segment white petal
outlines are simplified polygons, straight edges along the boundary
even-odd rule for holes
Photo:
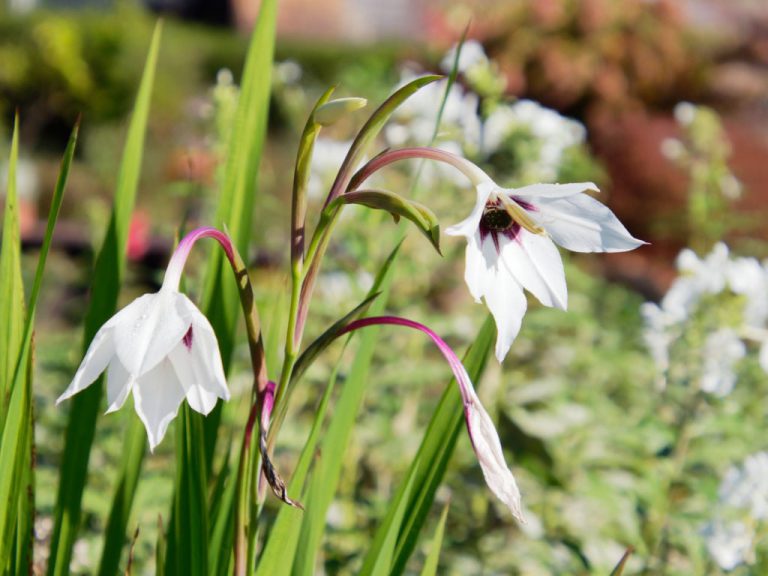
[[[181,315],[190,318],[193,334],[190,350],[197,374],[201,375],[201,384],[206,390],[227,401],[231,398],[227,385],[217,339],[214,331],[209,321],[185,295],[181,294],[176,303]]]
[[[521,495],[515,480],[505,461],[499,437],[491,418],[485,410],[474,391],[470,391],[471,402],[465,406],[468,429],[473,447],[481,467],[486,483],[496,496],[507,506],[514,517],[521,522],[525,522],[522,514],[521,503]]]
[[[528,198],[520,195],[520,198],[533,204],[536,209],[528,212],[530,216],[545,229],[556,243],[570,250],[580,252],[618,252],[631,250],[646,243],[632,236],[609,208],[586,194],[578,194],[573,196],[558,198]]]
[[[584,182],[580,183],[560,184],[551,184],[547,183],[541,184],[534,184],[515,189],[505,189],[506,193],[513,196],[530,196],[535,201],[541,198],[560,198],[575,195],[590,190],[595,191],[599,191],[598,187],[592,182]]]
[[[95,335],[72,381],[65,391],[56,401],[57,405],[92,384],[96,379],[106,368],[115,353],[115,345],[113,335],[113,329],[109,321]]]
[[[545,306],[555,307],[565,310],[567,306],[567,289],[562,261],[557,248],[549,238],[522,230],[514,240],[504,242],[501,247],[501,253],[503,264],[507,269],[525,289],[529,290]]]
[[[117,354],[128,372],[137,378],[152,369],[179,343],[189,327],[191,321],[180,316],[175,305],[178,293],[167,290],[162,290],[157,293],[145,295],[137,299],[125,308],[120,322],[115,325],[115,349]]]
[[[148,436],[151,452],[162,441],[169,424],[177,414],[179,407],[184,399],[185,392],[169,360],[164,359],[151,370],[141,376],[136,382],[133,389],[136,411],[145,426]]]
[[[473,236],[469,237],[465,253],[466,258],[465,263],[465,281],[469,289],[470,293],[474,298],[477,303],[484,294],[484,289],[487,283],[493,281],[493,277],[489,278],[489,267],[496,265],[488,262],[486,252],[481,248],[480,241],[481,243],[479,232]],[[491,239],[486,239],[486,242],[491,244],[490,248],[495,251]],[[493,263],[498,259],[498,255],[493,254]]]
[[[487,202],[492,193],[498,189],[494,183],[489,181],[483,183],[476,187],[476,191],[477,197],[475,206],[469,216],[464,220],[446,229],[446,234],[456,236],[463,236],[470,238],[476,234]]]
[[[118,357],[114,356],[109,366],[107,376],[107,396],[108,408],[106,413],[110,413],[120,409],[124,403],[133,386],[134,381]]]
[[[508,271],[500,263],[490,271],[484,290],[485,301],[496,323],[497,329],[497,338],[495,353],[498,361],[502,362],[519,331],[523,317],[527,308],[527,303],[522,287]]]
[[[205,384],[208,378],[206,371],[194,354],[191,348],[188,348],[183,341],[169,354],[169,359],[185,392],[186,399],[193,410],[206,415],[214,408],[217,400],[216,394],[206,389]]]

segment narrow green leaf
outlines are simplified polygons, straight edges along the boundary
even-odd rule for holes
[[[249,242],[252,236],[253,207],[257,190],[257,176],[267,131],[272,68],[276,25],[276,0],[264,0],[261,4],[258,18],[249,47],[241,82],[241,91],[228,145],[221,194],[216,213],[214,225],[226,227],[238,250],[247,263]],[[212,254],[205,279],[201,309],[210,321],[217,337],[224,367],[228,371],[234,347],[235,330],[239,316],[239,298],[236,284],[231,277],[232,273],[222,251],[217,249]],[[218,404],[204,421],[206,457],[207,467],[211,469],[223,404]]]
[[[427,238],[440,254],[440,233],[438,220],[434,213],[427,207],[417,202],[410,200],[391,191],[379,190],[355,190],[344,194],[335,199],[329,206],[331,210],[341,204],[354,204],[366,206],[373,209],[383,210],[389,212],[397,222],[402,216],[414,223],[422,234]]]
[[[259,576],[278,576],[290,574],[298,543],[303,519],[303,512],[290,506],[281,506],[276,520],[270,531],[266,546],[260,555],[256,575]],[[303,448],[297,465],[292,474],[288,489],[289,494],[302,494],[303,501],[303,487],[319,440],[329,401],[337,380],[338,368],[337,364],[321,399],[308,439]]]
[[[167,548],[167,555],[165,568],[166,574],[182,576],[205,576],[208,572],[208,516],[206,464],[204,458],[202,420],[190,417],[192,411],[185,402],[181,407],[177,427],[177,454],[174,502]]]
[[[31,559],[32,520],[34,515],[34,475],[33,466],[34,432],[32,394],[32,354],[35,311],[44,271],[76,144],[78,127],[74,128],[64,155],[53,197],[46,230],[37,265],[27,315],[24,321],[24,300],[20,266],[20,242],[16,201],[15,171],[18,151],[18,120],[15,127],[9,168],[9,180],[0,268],[4,279],[2,290],[15,310],[8,310],[9,317],[5,320],[20,337],[20,348],[14,358],[8,358],[12,376],[8,391],[10,395],[8,416],[3,423],[0,439],[0,462],[7,463],[0,468],[0,502],[8,503],[0,517],[0,567],[6,567],[13,537],[12,532],[16,523],[15,569],[28,572]],[[6,288],[6,282],[17,284]],[[17,252],[15,258],[11,251]]]
[[[162,516],[158,515],[157,538],[155,554],[155,576],[165,576],[166,572],[165,570],[166,562],[166,543],[165,532],[162,520]]]
[[[158,22],[153,35],[127,136],[117,180],[113,209],[105,240],[95,262],[90,304],[86,314],[84,330],[84,351],[98,330],[115,312],[126,259],[126,243],[139,180],[150,101],[160,42],[161,26]],[[101,379],[72,399],[60,474],[60,480],[54,515],[54,529],[47,572],[50,576],[68,574],[72,551],[80,523],[82,494],[85,486],[90,452],[94,437],[96,421],[103,392]]]
[[[8,166],[7,190],[4,211],[2,238],[0,249],[0,327],[0,430],[2,430],[7,412],[14,374],[22,345],[24,318],[24,295],[22,283],[20,256],[20,230],[18,201],[16,187],[16,171],[18,155],[18,115],[15,120]]]
[[[391,574],[402,574],[408,559],[416,546],[419,534],[425,522],[436,492],[442,480],[459,435],[464,427],[463,409],[460,394],[456,383],[453,379],[448,385],[437,408],[434,412],[416,456],[410,466],[408,476],[415,476],[412,492],[407,499],[409,512],[399,530],[398,541]],[[463,359],[463,363],[471,380],[477,385],[485,369],[487,360],[495,342],[495,325],[490,314]],[[405,497],[405,491],[401,488],[391,506],[396,507]],[[379,530],[395,529],[383,524]]]
[[[421,576],[436,576],[446,521],[449,509],[449,504],[446,504],[443,510],[430,547],[430,551],[425,561],[421,574]]]
[[[232,561],[231,545],[234,535],[234,504],[237,486],[236,476],[232,474],[229,455],[232,442],[231,436],[228,441],[227,456],[217,476],[211,499],[211,512],[210,516],[211,526],[208,545],[210,550],[219,551],[219,553],[209,555],[209,568],[208,573],[212,576],[225,576],[232,573],[231,565]]]
[[[114,494],[106,529],[104,547],[102,553],[99,569],[99,576],[110,576],[118,573],[119,564],[123,549],[128,540],[126,530],[137,488],[141,469],[146,450],[147,440],[145,429],[143,424],[139,418],[131,417],[128,431],[126,437],[117,486]]]
[[[369,372],[377,342],[378,328],[373,328],[360,336],[359,345],[351,368],[335,407],[334,416],[331,420],[320,448],[320,457],[311,479],[304,520],[293,571],[294,576],[301,575],[310,575],[314,573],[317,553],[322,540],[326,515],[337,489],[345,454],[369,379]],[[386,262],[373,288],[382,293],[371,306],[371,314],[380,314],[386,305],[392,278],[393,264],[398,253],[399,244]]]
[[[364,315],[370,306],[379,294],[375,293],[367,297],[357,306],[336,322],[311,343],[298,358],[291,376],[291,383],[298,381],[309,367],[315,360],[332,342],[346,325]]]
[[[390,572],[393,555],[397,539],[397,530],[378,531],[375,537],[364,562],[361,572],[362,576],[387,576]],[[390,522],[393,526],[399,526],[402,522],[415,477],[414,474],[406,479],[403,490],[404,497],[397,506],[391,508],[392,514]]]

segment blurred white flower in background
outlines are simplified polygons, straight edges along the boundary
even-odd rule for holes
[[[768,519],[768,452],[759,452],[746,457],[742,465],[731,467],[721,482],[718,492],[719,502],[713,519],[705,525],[702,531],[709,554],[722,569],[729,571],[742,564],[752,564],[755,560],[754,550],[759,523]]]
[[[718,519],[707,524],[702,531],[706,544],[707,551],[716,563],[724,570],[729,571],[744,563],[751,563],[753,559],[753,544],[754,532],[745,523],[738,521],[726,521]]]
[[[746,348],[744,344],[733,330],[724,328],[708,335],[702,350],[703,370],[700,385],[702,390],[720,397],[725,397],[732,391],[737,379],[737,375],[734,371],[735,364],[745,356]]]
[[[756,342],[760,347],[758,358],[762,369],[768,371],[768,266],[755,259],[746,257],[732,258],[726,245],[718,242],[707,256],[700,258],[690,249],[683,250],[677,258],[677,267],[680,273],[660,303],[644,303],[641,308],[645,326],[642,336],[659,372],[664,373],[669,369],[671,348],[692,326],[694,315],[704,312],[722,324],[706,336],[699,355],[701,359],[699,379],[701,390],[719,396],[727,396],[736,384],[735,364],[746,356],[748,350],[744,340]],[[743,307],[737,317],[717,317],[717,308],[702,309],[702,298],[728,293],[743,297]]]
[[[336,176],[352,144],[352,140],[336,140],[331,138],[319,137],[315,142],[310,169],[310,175],[307,187],[307,193],[310,198],[318,199],[326,195]]]
[[[459,57],[457,69],[459,73],[466,73],[475,67],[488,65],[489,61],[482,44],[475,40],[470,39],[463,43]],[[440,67],[444,73],[449,73],[453,70],[454,62],[456,58],[456,51],[459,45],[454,45],[445,55],[440,63]]]
[[[718,494],[721,503],[731,507],[747,510],[752,518],[759,520],[768,520],[768,452],[763,451],[748,456],[744,461],[742,466],[732,466],[728,471],[719,488]]]

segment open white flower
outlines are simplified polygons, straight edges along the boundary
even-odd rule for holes
[[[473,297],[478,301],[483,297],[496,322],[498,335],[495,352],[498,360],[502,361],[518,333],[527,305],[524,289],[530,291],[543,305],[563,309],[567,308],[567,290],[562,261],[555,244],[576,252],[617,252],[631,250],[645,243],[632,236],[608,208],[584,192],[598,189],[593,183],[557,184],[535,184],[516,189],[502,189],[487,177],[476,184],[477,199],[475,206],[468,218],[446,230],[447,234],[467,237],[465,280]]]
[[[108,414],[121,408],[129,394],[133,391],[135,410],[146,427],[151,451],[159,444],[185,397],[192,409],[206,415],[214,408],[218,397],[228,401],[229,395],[216,336],[208,320],[186,296],[178,292],[181,269],[191,246],[182,242],[169,265],[164,284],[158,292],[141,296],[117,313],[101,327],[94,337],[70,385],[57,400],[58,404],[91,385],[103,371],[107,369],[107,388]]]

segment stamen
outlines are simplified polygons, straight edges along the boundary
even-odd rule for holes
[[[499,198],[509,216],[524,229],[534,234],[541,235],[545,235],[546,233],[545,229],[535,223],[532,218],[528,215],[526,209],[521,206],[516,202],[504,194],[499,194],[497,197]]]

